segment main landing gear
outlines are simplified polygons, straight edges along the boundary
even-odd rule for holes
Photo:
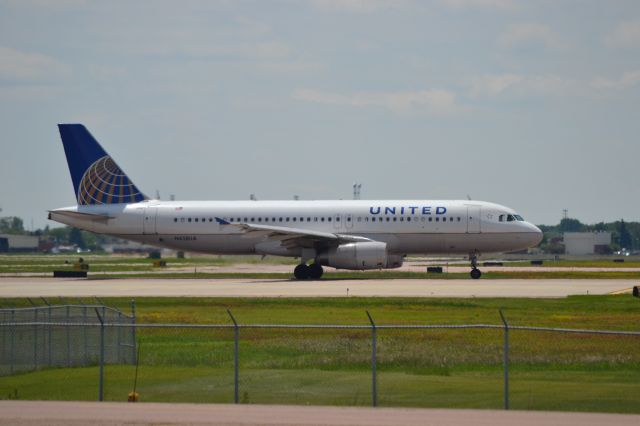
[[[310,279],[320,279],[323,274],[323,269],[321,265],[316,263],[312,263],[311,265],[307,265],[303,263],[297,266],[294,270],[294,274],[295,278],[299,280]]]
[[[472,270],[471,269],[470,275],[472,279],[479,279],[482,275],[481,271],[477,268],[477,256],[476,254],[472,254],[468,257],[470,258]]]

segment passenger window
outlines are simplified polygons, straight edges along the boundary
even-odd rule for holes
[[[311,221],[311,217],[307,217],[307,222],[310,222]]]
[[[388,218],[387,216],[386,221],[389,222],[390,220],[389,216]]]
[[[190,218],[188,218],[188,222],[191,222],[193,220]]]
[[[209,218],[209,222],[212,222],[214,220],[211,218]]]
[[[299,218],[300,222],[304,222],[304,218],[302,217]]]
[[[351,217],[347,217],[347,221],[350,222],[351,222]]]
[[[430,222],[432,222],[433,218],[431,217],[429,217],[428,220]]]
[[[505,215],[500,215],[499,218],[499,222],[504,222]]]
[[[327,220],[329,222],[331,222],[332,218],[330,217],[328,217]]]
[[[283,218],[281,217],[277,220],[280,222],[284,221],[283,220]]]
[[[435,221],[436,220],[437,223],[439,221],[439,217],[436,217]]]
[[[393,221],[396,222],[397,220],[397,218],[395,217],[393,217]]]
[[[195,218],[195,222],[198,222],[198,218]]]
[[[255,222],[255,218],[252,217],[251,220],[251,222]]]
[[[411,217],[408,217],[407,220],[407,222],[410,222],[411,221]]]
[[[293,217],[292,219],[295,223],[296,221],[296,217]]]
[[[174,218],[174,222],[177,222],[179,220],[176,218]]]
[[[318,217],[314,217],[314,222],[317,222],[318,221]]]
[[[460,222],[461,220],[461,218],[459,217],[457,217],[457,221]]]
[[[325,218],[324,220],[324,217],[321,217],[321,222],[324,222]]]
[[[274,216],[272,219],[272,222],[276,222],[276,218]]]
[[[336,221],[340,221],[340,217],[338,215],[335,219]]]
[[[403,216],[402,218],[401,216],[400,221],[403,222],[404,220]]]
[[[262,220],[262,219],[260,216],[258,219],[258,222],[261,222]]]
[[[290,218],[288,217],[286,217],[286,222],[289,222],[290,220]]]

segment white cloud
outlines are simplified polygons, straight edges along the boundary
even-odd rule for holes
[[[313,89],[297,89],[292,96],[296,100],[332,105],[348,106],[357,108],[372,107],[384,108],[397,113],[422,113],[438,115],[444,115],[454,113],[462,109],[456,104],[456,97],[454,93],[446,90],[432,90],[397,92],[362,92],[350,94],[344,94],[324,92]]]
[[[439,0],[439,2],[449,7],[457,9],[476,9],[487,8],[491,9],[506,10],[513,9],[517,6],[513,0]]]
[[[541,45],[547,48],[555,49],[564,47],[564,44],[559,36],[546,25],[535,23],[520,23],[509,26],[504,34],[500,37],[499,41],[502,46],[509,48],[531,45]]]
[[[469,93],[471,97],[478,98],[490,98],[502,96],[514,96],[518,97],[541,96],[564,94],[570,93],[575,89],[576,83],[558,76],[552,75],[532,75],[510,74],[499,74],[497,75],[486,75],[472,79]]]
[[[611,33],[605,36],[605,44],[611,47],[640,47],[640,19],[635,21],[623,22],[617,25]]]
[[[313,0],[312,4],[318,9],[330,12],[368,13],[376,12],[380,10],[403,6],[409,2],[406,0]]]
[[[15,80],[49,80],[60,76],[67,73],[69,69],[66,65],[49,56],[38,53],[26,53],[10,48],[0,46],[0,79]]]
[[[599,77],[593,80],[590,85],[595,89],[602,90],[620,90],[632,87],[640,83],[640,69],[635,71],[627,72],[623,73],[621,77],[617,79],[610,79]]]

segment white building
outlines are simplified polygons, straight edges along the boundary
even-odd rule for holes
[[[39,237],[35,236],[20,235],[6,234],[0,234],[0,252],[28,252],[37,251],[39,246]]]
[[[565,232],[563,237],[565,248],[565,253],[571,255],[585,255],[599,253],[605,253],[611,243],[611,232]]]

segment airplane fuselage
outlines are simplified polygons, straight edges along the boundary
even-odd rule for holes
[[[242,230],[220,223],[219,219],[232,224],[248,224],[358,236],[386,243],[389,254],[459,254],[501,252],[528,248],[538,243],[541,237],[539,229],[526,221],[506,218],[518,216],[513,210],[497,204],[477,201],[453,200],[317,201],[196,201],[185,202],[149,200],[137,203],[76,206],[51,211],[50,219],[93,232],[111,235],[152,245],[179,250],[218,254],[261,254],[300,257],[302,248],[284,246],[278,241],[265,239],[264,235],[246,235]],[[86,215],[69,215],[70,212],[86,213]]]

